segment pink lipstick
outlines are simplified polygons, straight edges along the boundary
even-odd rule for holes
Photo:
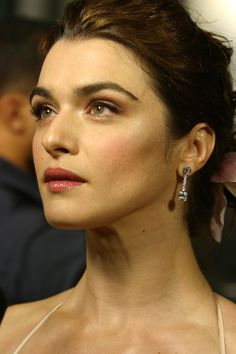
[[[44,182],[47,183],[47,187],[50,192],[62,192],[79,186],[84,183],[85,183],[85,180],[76,174],[72,172],[62,168],[49,168],[45,170],[44,175]]]

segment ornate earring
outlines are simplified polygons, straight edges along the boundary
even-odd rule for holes
[[[188,194],[186,190],[187,182],[189,175],[191,171],[191,167],[189,166],[185,166],[183,169],[183,178],[182,187],[179,193],[179,200],[182,201],[186,202],[188,197]]]

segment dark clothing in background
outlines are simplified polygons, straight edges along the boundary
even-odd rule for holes
[[[35,177],[27,174],[13,166],[0,158],[0,288],[7,303],[7,305],[31,301],[47,297],[67,289],[75,285],[82,275],[85,268],[85,239],[83,231],[67,231],[55,229],[49,226],[45,219]]]

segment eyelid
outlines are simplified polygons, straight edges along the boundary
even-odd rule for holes
[[[46,117],[43,118],[41,115],[43,110],[45,109],[49,109],[51,112],[56,114],[56,111],[54,107],[52,107],[52,105],[38,101],[31,103],[31,114],[35,116],[37,121],[44,119],[46,119]]]
[[[83,108],[86,114],[90,114],[94,116],[94,118],[98,117],[96,118],[104,119],[109,116],[115,115],[120,113],[124,110],[121,106],[121,105],[114,102],[114,100],[106,97],[107,98],[96,97],[98,98],[92,97],[88,102],[84,108]],[[56,114],[57,114],[58,110],[56,106],[55,108],[55,103],[50,99],[46,99],[43,97],[34,97],[31,103],[31,113],[38,119],[36,120],[45,119],[40,115],[42,114],[42,110],[47,109],[47,108]],[[110,113],[106,114],[106,113],[100,115],[98,114],[92,114],[92,112],[91,112],[96,104],[98,105],[100,104],[108,110],[110,110]],[[78,108],[81,109],[85,103],[81,102],[76,103],[77,106],[78,104]]]
[[[119,107],[121,106],[108,99],[96,98],[98,99],[92,99],[87,106],[87,108],[86,110],[90,108],[94,105],[96,104],[100,104],[108,108],[109,109],[116,111],[113,113],[118,113],[123,111],[123,108]]]
[[[33,107],[37,106],[38,105],[48,106],[54,110],[55,110],[57,106],[58,108],[57,102],[52,99],[39,96],[35,96],[30,103],[30,106]]]

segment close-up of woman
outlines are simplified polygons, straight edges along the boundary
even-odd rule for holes
[[[74,288],[44,300],[10,307],[7,311],[0,330],[0,352],[6,354],[20,353],[93,354],[186,354],[236,354],[236,308],[234,304],[213,292],[201,271],[201,258],[220,238],[218,223],[223,188],[217,188],[217,177],[223,173],[225,157],[231,157],[235,149],[234,134],[234,103],[231,77],[228,69],[232,52],[227,40],[199,28],[178,0],[76,0],[67,6],[61,23],[49,34],[42,45],[44,60],[37,87],[33,89],[30,98],[32,114],[37,121],[33,144],[33,154],[38,183],[47,221],[56,228],[86,230],[87,246],[87,268],[82,278]]]

